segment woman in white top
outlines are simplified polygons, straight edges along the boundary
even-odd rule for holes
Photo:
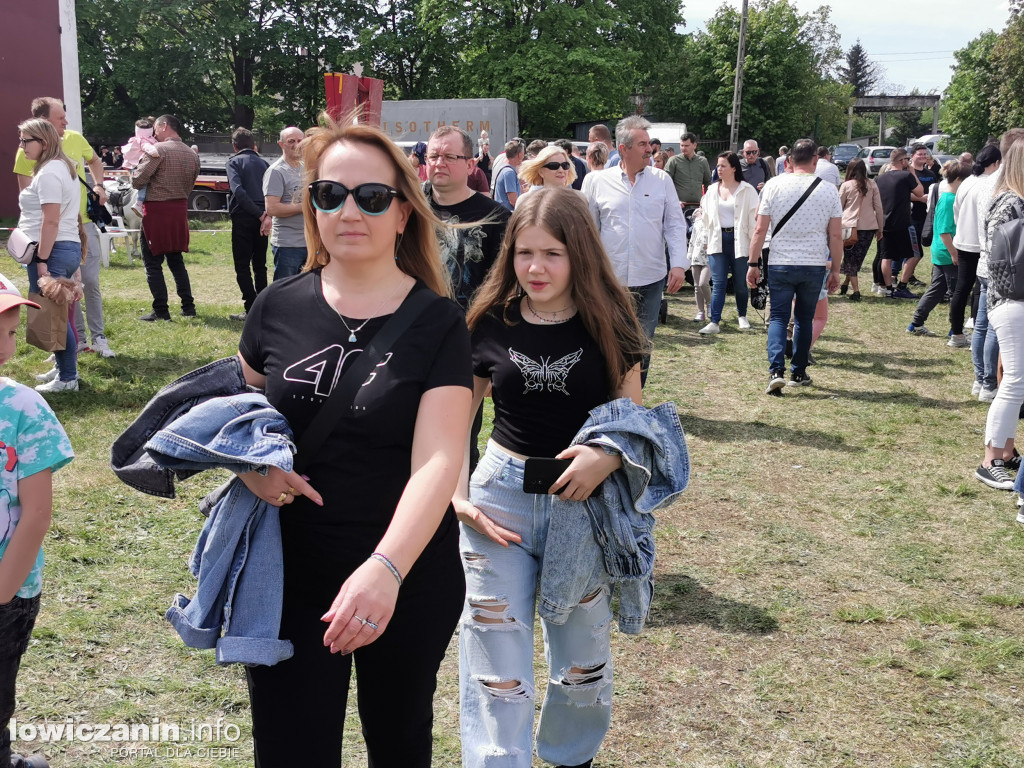
[[[38,243],[37,257],[28,265],[29,291],[39,293],[38,279],[45,276],[70,278],[79,273],[82,257],[82,247],[79,235],[79,212],[82,186],[79,181],[75,164],[63,153],[61,141],[53,125],[43,119],[27,120],[19,125],[19,142],[29,160],[35,161],[31,183],[19,194],[20,216],[18,226],[33,241]],[[41,392],[78,391],[77,368],[77,344],[72,325],[68,323],[65,349],[54,352],[56,364],[53,370],[36,378],[44,383],[35,388]]]
[[[523,162],[519,170],[520,181],[530,186],[520,197],[524,196],[532,190],[547,187],[559,187],[572,185],[576,178],[575,167],[562,148],[557,145],[551,144],[542,149],[534,158]]]
[[[725,304],[727,278],[732,273],[738,316],[738,327],[743,330],[751,328],[746,313],[749,292],[746,283],[746,260],[755,223],[759,199],[755,188],[743,180],[739,159],[736,153],[728,151],[718,155],[717,166],[719,180],[708,188],[702,201],[702,218],[707,234],[707,252],[712,276],[712,292],[710,322],[700,330],[701,334],[719,334],[722,311]]]

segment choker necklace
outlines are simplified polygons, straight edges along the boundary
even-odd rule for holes
[[[398,294],[405,282],[404,278],[399,283],[398,287],[395,292],[386,297],[362,323],[354,329],[350,328],[339,310],[335,309],[336,313],[343,324],[350,334],[347,340],[351,343],[357,342],[356,333],[360,331],[368,322],[376,316],[384,306]]]
[[[552,312],[547,312],[544,314],[553,315],[551,319],[545,318],[535,309],[529,296],[525,296],[528,309],[534,317],[544,323],[554,324],[563,323],[569,320],[575,313],[576,307],[572,305],[566,307]],[[572,313],[564,317],[558,317],[563,313]]]

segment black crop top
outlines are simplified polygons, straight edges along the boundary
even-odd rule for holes
[[[610,400],[606,362],[599,345],[589,336],[578,314],[563,324],[537,325],[522,320],[518,305],[507,312],[514,325],[508,325],[501,319],[502,309],[498,307],[482,318],[472,335],[474,375],[491,380],[494,409],[493,439],[501,445],[520,454],[537,457],[553,457],[567,447],[585,422],[590,410]]]

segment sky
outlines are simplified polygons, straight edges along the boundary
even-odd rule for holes
[[[884,81],[908,93],[915,87],[922,93],[943,91],[952,77],[953,53],[986,30],[1002,31],[1008,17],[1008,0],[926,0],[845,0],[829,3],[825,0],[791,0],[802,13],[811,12],[825,3],[832,6],[831,20],[840,32],[842,46],[845,52],[859,39],[869,58],[880,66]],[[723,4],[722,0],[683,0],[686,31],[693,32],[704,28],[706,22]],[[728,0],[725,4],[739,10],[742,0]],[[902,11],[902,19],[892,12],[895,7]]]

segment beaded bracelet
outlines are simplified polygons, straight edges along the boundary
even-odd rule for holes
[[[377,561],[385,565],[395,578],[400,586],[402,585],[404,580],[403,577],[397,568],[387,556],[379,552],[374,552],[369,559]]]

